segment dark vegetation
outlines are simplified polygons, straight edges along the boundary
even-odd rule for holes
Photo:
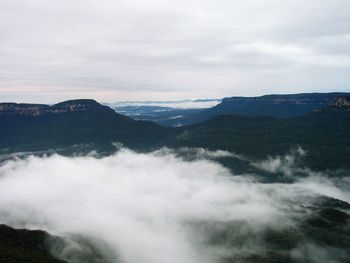
[[[293,148],[302,147],[307,153],[304,164],[315,170],[350,168],[350,108],[346,103],[348,97],[342,97],[346,101],[339,105],[334,101],[320,110],[301,116],[290,118],[258,117],[251,117],[232,115],[221,115],[204,122],[177,128],[164,127],[149,121],[137,121],[125,116],[118,114],[108,107],[103,106],[92,100],[78,100],[65,102],[52,106],[41,106],[45,110],[33,111],[33,105],[14,105],[9,113],[1,109],[5,105],[0,103],[0,149],[4,152],[41,151],[54,150],[64,154],[86,151],[96,150],[101,153],[110,153],[115,150],[111,142],[121,143],[127,147],[134,149],[147,151],[164,146],[176,148],[183,147],[201,147],[213,150],[219,149],[231,151],[248,156],[257,160],[272,156],[284,154]],[[235,161],[227,159],[222,162],[228,166],[236,166]]]
[[[0,225],[0,262],[7,263],[65,263],[69,262],[74,263],[78,262],[89,263],[107,263],[116,262],[117,259],[109,259],[110,252],[105,248],[101,249],[102,245],[101,242],[97,244],[85,237],[79,236],[71,236],[69,241],[62,237],[54,236],[44,231],[38,230],[17,229],[4,225]]]
[[[92,147],[88,149],[105,150],[112,150],[111,142],[121,142],[129,147],[142,149],[150,146],[156,141],[160,141],[173,131],[169,128],[160,126],[148,121],[136,121],[130,118],[116,113],[109,107],[103,106],[92,100],[76,100],[62,103],[53,106],[46,112],[40,112],[35,115],[31,114],[6,114],[0,115],[0,148],[7,148],[11,151],[32,151],[54,149],[58,150],[69,146],[88,144]],[[56,112],[57,109],[66,108],[72,106],[76,107],[68,111]],[[78,107],[82,110],[73,110]]]
[[[214,150],[219,149],[231,151],[258,159],[263,159],[267,156],[283,155],[294,147],[301,146],[307,153],[304,160],[309,167],[320,170],[342,168],[350,169],[350,112],[339,113],[325,112],[307,114],[309,115],[286,119],[278,119],[271,117],[246,117],[230,115],[220,116],[205,122],[182,128],[180,134],[170,140],[169,145],[178,147],[183,146],[198,147],[202,147]]]
[[[51,236],[47,233],[43,231],[36,230],[34,231],[22,229],[14,229],[9,227],[5,225],[0,225],[0,262],[9,263],[63,263],[66,261],[59,260],[53,257],[50,252],[49,244],[52,240],[56,238]]]
[[[277,95],[268,95],[257,97],[238,97],[224,98],[221,103],[211,108],[203,109],[183,109],[181,110],[172,108],[149,106],[127,106],[114,108],[115,110],[134,119],[141,120],[148,120],[153,121],[161,125],[176,127],[182,125],[189,125],[205,121],[218,116],[228,114],[232,115],[253,117],[262,116],[268,116],[278,118],[289,118],[301,116],[313,112],[318,109],[326,106],[335,99],[339,97],[349,96],[350,93],[305,93],[303,94]]]
[[[296,204],[290,204],[295,206],[294,217],[294,222],[288,226],[282,226],[266,227],[255,229],[250,225],[243,221],[221,222],[204,222],[200,224],[195,224],[194,228],[201,232],[207,233],[207,245],[215,247],[224,247],[226,250],[221,262],[226,263],[232,262],[245,263],[253,263],[257,262],[266,263],[280,262],[293,263],[335,262],[350,263],[350,232],[348,225],[350,217],[348,213],[350,209],[350,205],[340,200],[324,197],[316,197],[316,198]]]
[[[336,199],[319,196],[311,198],[303,198],[304,201],[295,201],[290,204],[294,208],[292,221],[286,225],[273,227],[269,226],[256,228],[247,221],[219,221],[187,222],[193,232],[204,238],[203,241],[209,250],[217,248],[226,250],[225,254],[219,256],[221,263],[235,262],[242,263],[252,263],[259,262],[266,263],[277,262],[300,263],[331,262],[349,263],[350,253],[350,230],[348,226],[350,218],[349,214],[350,204]],[[4,225],[0,225],[0,262],[13,263],[62,263],[66,262],[103,263],[118,262],[118,259],[108,259],[109,251],[98,250],[96,245],[88,240],[76,238],[79,244],[84,249],[76,249],[64,254],[65,261],[56,258],[50,253],[63,255],[58,252],[64,251],[65,244],[62,238],[50,235],[43,231],[36,230],[14,229]]]
[[[192,124],[208,120],[217,116],[230,114],[233,115],[253,117],[262,116],[268,116],[278,118],[290,118],[304,115],[312,112],[317,109],[325,107],[331,102],[338,97],[349,96],[350,93],[305,93],[301,94],[279,95],[266,95],[258,97],[238,97],[224,98],[221,103],[211,108],[192,114],[186,115],[183,121],[184,125]]]

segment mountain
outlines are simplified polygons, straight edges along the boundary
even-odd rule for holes
[[[338,97],[333,100],[326,106],[322,108],[317,109],[316,112],[320,112],[324,114],[326,113],[335,114],[333,113],[344,114],[350,114],[350,96],[344,96],[342,97]]]
[[[13,263],[25,262],[28,263],[65,263],[66,261],[59,260],[52,256],[50,252],[49,241],[59,240],[57,239],[59,238],[51,236],[46,232],[37,230],[15,229],[5,225],[0,225],[0,262]]]
[[[10,151],[26,151],[56,149],[70,147],[77,145],[89,145],[94,149],[106,149],[111,148],[111,142],[117,142],[122,143],[129,147],[139,148],[148,147],[156,141],[160,141],[171,132],[169,128],[163,127],[151,122],[143,121],[136,121],[128,117],[118,114],[110,108],[102,105],[93,100],[71,100],[50,106],[46,105],[26,104],[4,103],[0,103],[0,148]]]
[[[155,105],[132,105],[131,103],[114,107],[117,112],[128,116],[137,120],[148,120],[153,121],[161,125],[175,127],[202,122],[221,115],[231,114],[233,115],[253,117],[256,116],[267,116],[279,118],[288,118],[300,116],[317,110],[326,106],[335,99],[339,97],[350,96],[350,93],[303,93],[301,94],[277,95],[266,95],[258,97],[237,97],[225,98],[218,104],[210,108],[184,109],[180,109]]]
[[[292,148],[299,146],[306,150],[307,154],[305,158],[306,164],[310,167],[316,169],[327,169],[350,168],[350,114],[347,97],[340,97],[330,102],[327,106],[316,111],[305,115],[291,118],[259,117],[251,117],[232,115],[231,114],[218,116],[203,122],[180,128],[179,133],[169,141],[169,146],[174,147],[181,147],[186,146],[226,150],[253,157],[257,159],[262,159],[268,156],[282,155]]]
[[[177,128],[164,127],[148,121],[137,121],[117,113],[113,110],[92,100],[76,100],[63,102],[52,106],[42,105],[4,103],[0,104],[0,148],[2,153],[29,151],[41,151],[54,150],[68,154],[72,152],[85,152],[96,150],[101,153],[109,153],[114,151],[113,142],[121,143],[130,148],[140,150],[150,150],[164,146],[175,148],[186,147],[201,147],[214,150],[218,149],[231,151],[248,156],[257,160],[272,156],[284,154],[293,148],[301,147],[306,151],[305,164],[315,170],[350,168],[350,111],[348,111],[348,97],[335,97],[327,106],[305,115],[289,118],[239,116],[230,114],[217,116],[204,122]],[[239,165],[232,160],[226,160],[225,166],[232,167]]]
[[[208,120],[211,118],[222,115],[231,114],[241,116],[248,116],[252,117],[257,116],[269,116],[279,118],[288,118],[300,116],[315,111],[315,110],[326,106],[337,97],[350,96],[350,93],[303,93],[301,94],[277,95],[268,95],[257,97],[238,97],[224,98],[221,103],[211,108],[203,110],[203,111],[186,116],[186,118],[182,120],[182,125],[188,125]]]
[[[45,231],[39,230],[17,229],[0,223],[0,262],[9,263],[61,263],[74,262],[95,263],[111,263],[111,261],[105,254],[106,252],[90,239],[83,236],[75,236],[65,237],[55,236]]]
[[[228,113],[246,116],[270,116],[280,118],[286,118],[298,116],[314,111],[314,110],[325,106],[336,97],[344,96],[346,94],[340,93],[312,93],[306,94],[276,95],[267,95],[259,97],[237,97],[227,98],[218,106],[211,109],[212,112],[221,113]]]

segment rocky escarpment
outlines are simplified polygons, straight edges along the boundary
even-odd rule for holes
[[[350,96],[346,97],[342,97],[338,98],[337,99],[333,101],[332,106],[339,107],[348,107],[349,109],[350,105]]]
[[[134,120],[126,116],[117,113],[109,107],[100,104],[93,100],[70,100],[50,106],[46,105],[20,104],[9,103],[1,104],[0,117],[0,150],[4,148],[8,152],[70,149],[80,145],[89,150],[115,151],[115,147],[111,144],[114,142],[122,143],[128,147],[142,148],[155,145],[158,141],[166,138],[173,131],[150,122]]]
[[[337,96],[342,96],[342,93],[300,93],[302,94],[272,95],[266,95],[258,97],[238,97],[224,98],[222,102],[225,103],[250,103],[254,102],[254,103],[277,104],[290,104],[294,105],[294,104],[298,105],[311,104],[317,104],[321,105],[326,104],[333,100]]]
[[[82,112],[86,111],[100,107],[104,107],[95,101],[90,99],[83,99],[81,100],[75,100],[67,101],[50,106],[42,104],[30,104],[8,103],[0,103],[0,116],[17,116],[19,115],[24,116],[40,116],[48,114],[55,114],[73,112]]]
[[[316,110],[316,112],[326,113],[339,112],[345,112],[350,113],[350,96],[345,96],[341,97],[338,97],[331,101],[326,107],[322,108]]]
[[[350,93],[310,93],[278,95],[268,95],[257,97],[232,97],[223,99],[221,103],[211,108],[189,116],[183,123],[188,124],[204,121],[217,116],[229,114],[243,116],[267,116],[279,118],[288,118],[300,116],[313,112],[317,109],[325,107],[334,99],[338,97],[350,96]]]

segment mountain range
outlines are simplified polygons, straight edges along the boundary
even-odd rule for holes
[[[198,108],[194,107],[190,109],[181,109],[174,107],[156,107],[148,105],[132,105],[113,107],[119,113],[124,114],[139,120],[150,120],[162,125],[171,126],[179,126],[188,125],[200,122],[205,121],[216,116],[227,114],[232,114],[242,116],[269,116],[279,118],[288,118],[300,116],[326,106],[333,100],[338,97],[346,96],[350,96],[350,93],[304,93],[300,94],[278,95],[266,95],[258,97],[231,97],[222,99],[221,103],[209,108]]]
[[[255,165],[268,157],[278,156],[277,160],[292,164],[295,160],[291,157],[280,157],[294,149],[305,154],[300,161],[306,168],[320,171],[337,170],[329,175],[342,176],[341,171],[350,172],[350,95],[342,93],[322,94],[273,95],[254,98],[236,98],[224,99],[221,104],[209,109],[187,112],[191,124],[178,127],[167,127],[151,121],[139,120],[117,113],[114,109],[92,100],[70,100],[53,105],[33,104],[0,103],[0,163],[14,156],[55,152],[66,155],[83,154],[95,151],[102,155],[106,155],[115,151],[114,142],[139,151],[149,151],[163,147],[179,150],[197,147],[212,150],[225,150],[234,154],[221,157],[217,160],[237,174],[260,174],[266,182],[281,182],[277,172],[264,171]],[[294,205],[301,214],[308,214],[292,229],[279,230],[267,228],[258,235],[263,242],[262,253],[248,253],[246,257],[234,259],[238,262],[280,262],[303,263],[315,261],[298,260],[291,256],[296,247],[311,240],[322,247],[337,249],[342,252],[340,258],[348,258],[347,250],[350,245],[348,223],[350,206],[347,202],[324,196],[318,196]],[[4,262],[40,262],[44,263],[73,262],[109,262],[102,251],[89,242],[88,237],[80,236],[75,240],[79,245],[64,253],[64,259],[55,252],[65,249],[69,241],[40,230],[15,229],[5,225],[0,225],[0,260]],[[203,221],[199,227],[208,227],[213,232],[209,243],[216,245],[224,244],[227,249],[235,250],[245,239],[235,239],[235,234],[245,225],[235,222],[227,222],[217,226],[212,222],[207,226]],[[224,262],[231,262],[231,258],[226,258]],[[300,176],[304,175],[301,169]]]
[[[303,94],[259,97],[255,99],[247,98],[238,98],[224,99],[222,103],[210,109],[203,111],[195,115],[207,120],[189,125],[175,128],[163,126],[150,121],[140,121],[117,113],[109,107],[100,104],[93,100],[73,100],[51,105],[0,103],[0,137],[0,147],[2,152],[44,151],[51,150],[67,153],[71,152],[96,150],[102,153],[109,153],[115,150],[112,143],[120,143],[129,148],[146,151],[165,146],[173,148],[190,147],[201,147],[213,150],[225,150],[248,156],[255,159],[259,159],[269,156],[281,155],[294,147],[300,147],[307,152],[305,159],[307,165],[314,169],[350,169],[350,116],[349,105],[350,97],[342,93],[333,93],[329,94]],[[242,112],[244,107],[246,114],[237,114],[238,109]],[[228,111],[237,105],[236,112]],[[263,115],[257,117],[259,111]],[[273,116],[266,116],[268,112]]]

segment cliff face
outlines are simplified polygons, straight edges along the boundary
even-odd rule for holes
[[[350,96],[345,96],[341,97],[338,97],[331,101],[328,106],[316,110],[316,112],[327,113],[336,113],[340,112],[349,113],[350,111]]]
[[[52,106],[40,104],[28,104],[6,103],[0,103],[0,115],[3,116],[34,116],[32,117],[40,116],[48,114],[55,114],[73,112],[82,112],[97,108],[98,107],[104,107],[93,100],[72,100],[52,105]]]
[[[8,151],[36,151],[58,149],[69,149],[78,145],[88,145],[91,149],[105,151],[114,151],[113,142],[117,142],[122,143],[128,147],[140,148],[155,144],[160,140],[167,137],[173,131],[150,122],[136,121],[126,116],[117,113],[109,107],[100,104],[93,100],[70,100],[50,106],[46,105],[20,104],[8,103],[0,104],[0,150],[5,148]]]
[[[18,115],[33,116],[37,116],[41,114],[46,111],[50,107],[46,105],[25,104],[9,103],[1,103],[0,106],[0,115]]]
[[[256,103],[279,104],[297,104],[301,105],[306,104],[326,104],[336,97],[341,95],[341,93],[307,93],[303,94],[278,95],[266,95],[258,97],[238,97],[224,98],[223,101],[225,103],[244,103],[242,102],[250,103],[254,102]]]
[[[191,116],[190,123],[204,121],[219,115],[230,114],[242,116],[269,116],[279,118],[288,118],[300,116],[313,112],[317,109],[325,107],[334,99],[338,97],[350,96],[350,93],[303,93],[301,94],[277,95],[268,95],[257,97],[232,97],[223,99],[221,103],[212,108],[200,112],[195,115]]]
[[[336,99],[332,104],[332,106],[339,107],[348,107],[350,110],[350,96],[348,97],[341,97]]]

